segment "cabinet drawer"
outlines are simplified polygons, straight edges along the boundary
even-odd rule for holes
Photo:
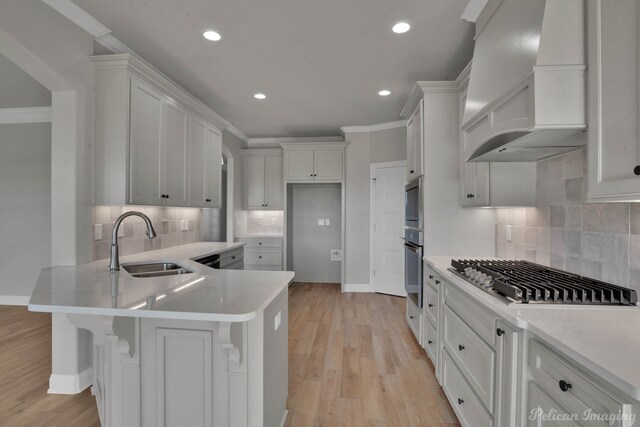
[[[243,270],[244,268],[244,263],[242,259],[239,260],[221,267],[221,269],[238,270]]]
[[[410,298],[406,298],[406,319],[415,337],[419,344],[423,344],[421,339],[422,335],[421,325],[422,321],[422,316],[419,309],[413,302]]]
[[[243,255],[244,249],[243,247],[239,247],[241,248],[237,248],[226,251],[220,253],[220,259],[221,261],[229,258],[235,258],[236,259]]]
[[[461,291],[454,286],[444,286],[441,288],[445,294],[445,303],[477,333],[486,342],[491,346],[495,348],[495,341],[496,337],[495,330],[495,322],[497,319],[494,314],[484,308]]]
[[[427,321],[424,322],[425,330],[425,336],[424,347],[429,358],[431,359],[435,366],[437,366],[437,356],[438,344],[437,329],[431,321],[427,317]]]
[[[227,268],[231,265],[239,262],[243,262],[243,256],[242,252],[234,254],[230,256],[225,258],[221,258],[220,263],[220,268],[223,269]]]
[[[437,289],[438,288],[442,281],[441,277],[430,267],[429,266],[425,266],[425,283],[429,284],[436,288]]]
[[[245,248],[249,249],[250,248],[283,248],[283,243],[282,239],[273,239],[255,240],[247,241],[240,239],[240,241],[246,242]]]
[[[577,427],[577,424],[570,420],[565,420],[541,419],[548,414],[566,414],[567,412],[563,409],[535,384],[531,383],[529,388],[528,423],[528,427]]]
[[[425,287],[425,300],[424,304],[425,310],[425,315],[427,319],[431,321],[434,325],[438,324],[439,298],[438,288],[433,286],[429,282]]]
[[[534,381],[550,396],[571,413],[576,413],[580,416],[589,409],[595,414],[617,414],[624,409],[629,411],[630,407],[626,408],[593,380],[575,369],[561,356],[534,340],[530,344],[530,369]],[[588,426],[604,426],[608,425],[619,426],[624,425],[619,420],[612,424],[604,421],[588,420],[580,419],[581,423]],[[561,388],[561,381],[571,386],[565,392]]]
[[[443,389],[453,408],[462,426],[467,427],[489,427],[493,426],[493,421],[491,416],[486,410],[467,382],[446,350],[443,353],[442,379]]]
[[[244,257],[246,263],[252,265],[273,265],[282,266],[282,250],[277,250],[246,251]]]
[[[444,308],[444,346],[458,365],[467,380],[489,411],[493,411],[494,380],[495,374],[495,351],[488,346],[469,326],[448,307]]]

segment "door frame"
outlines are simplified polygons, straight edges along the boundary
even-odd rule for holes
[[[395,161],[374,163],[370,164],[370,210],[369,251],[369,272],[370,276],[369,283],[369,292],[375,292],[374,272],[375,266],[375,232],[374,228],[375,220],[375,182],[376,180],[375,175],[378,170],[387,168],[404,167],[406,168],[407,164],[407,160],[402,160],[400,161]]]

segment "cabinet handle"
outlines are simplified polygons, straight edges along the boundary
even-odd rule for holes
[[[232,256],[232,260],[233,258],[235,261],[236,257],[237,256]]]
[[[639,165],[635,167],[634,170],[634,174],[636,175],[640,175],[640,165]]]
[[[471,194],[471,198],[475,198],[475,194]]]
[[[572,385],[564,380],[560,380],[559,383],[559,388],[560,388],[562,392],[566,392],[573,387],[572,386]]]
[[[429,303],[428,306],[429,308],[433,307],[433,304]]]
[[[410,174],[412,174],[416,172],[414,170],[410,170]]]
[[[460,398],[458,398],[457,401],[459,405],[462,405],[464,402],[464,400]]]
[[[312,177],[315,175],[311,174],[309,175]]]
[[[259,256],[259,259],[262,259],[262,256]]]
[[[501,336],[506,332],[502,329],[499,328],[496,330],[497,336]]]
[[[428,276],[430,280],[431,279],[435,278],[431,275]]]
[[[461,345],[458,346],[459,351],[463,351],[465,348],[465,346]]]
[[[262,242],[258,242],[259,245],[262,245]]]
[[[428,342],[428,345],[430,345],[434,342],[431,340],[426,341]]]
[[[414,316],[410,316],[410,319],[414,319]]]

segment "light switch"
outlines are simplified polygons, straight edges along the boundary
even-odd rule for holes
[[[279,328],[281,324],[282,318],[281,320],[282,314],[280,310],[275,317],[274,320],[274,329],[276,332]]]
[[[506,238],[507,242],[512,242],[512,227],[511,225],[507,225],[506,228]]]
[[[325,220],[323,219],[318,219],[318,226],[324,226],[325,224]]]
[[[330,219],[328,218],[326,219],[325,220],[325,225],[328,226],[330,225]]]
[[[103,236],[102,229],[102,224],[94,224],[94,240],[102,240],[102,234]]]

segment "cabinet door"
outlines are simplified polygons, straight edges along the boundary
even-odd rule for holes
[[[165,128],[163,140],[162,161],[162,168],[161,172],[162,180],[162,190],[167,197],[165,203],[172,206],[186,206],[188,201],[187,184],[188,142],[188,131],[189,119],[187,110],[179,104],[169,100],[165,100]]]
[[[407,124],[406,134],[407,140],[406,153],[407,157],[406,176],[406,181],[409,182],[415,177],[415,151],[414,147],[415,143],[414,138],[414,129],[416,125],[414,122],[414,117],[413,115],[408,119]]]
[[[576,427],[579,425],[574,423],[568,415],[564,420],[563,415],[568,414],[566,410],[559,405],[546,393],[531,381],[529,389],[528,422],[528,427]],[[556,419],[548,416],[548,414],[556,414],[561,415]]]
[[[519,334],[502,321],[498,319],[496,332],[497,336],[496,391],[495,427],[507,427],[519,425],[518,414],[518,404],[520,396],[518,384],[519,360],[518,350],[519,342]]]
[[[206,207],[217,208],[221,208],[221,193],[222,139],[221,132],[215,127],[208,125],[206,131],[205,149],[204,186]]]
[[[343,150],[339,149],[322,149],[320,150],[314,150],[314,180],[319,181],[325,180],[328,181],[338,181],[343,179]]]
[[[475,191],[476,181],[476,163],[462,162],[460,166],[462,170],[461,176],[460,191],[460,202],[461,206],[466,207],[473,206],[474,202],[472,196]]]
[[[475,163],[475,185],[472,200],[475,207],[489,206],[490,202],[490,163],[483,163]]]
[[[419,177],[423,175],[423,152],[424,148],[423,125],[423,100],[421,100],[418,105],[414,113],[413,140],[413,159],[414,172],[412,175],[412,179]]]
[[[245,205],[246,209],[264,209],[265,199],[265,156],[248,155],[244,157],[244,191]]]
[[[267,209],[284,209],[284,171],[283,156],[270,156],[265,156],[265,204]]]
[[[589,196],[594,200],[638,200],[640,196],[640,132],[639,107],[640,81],[639,4],[637,0],[621,0],[617,1],[589,0],[588,5],[588,70],[589,128],[588,132],[589,180]]]
[[[165,200],[160,197],[162,193],[161,183],[163,122],[163,106],[164,102],[162,94],[132,77],[131,83],[130,140],[130,193],[129,202],[133,204],[154,205],[162,205]]]
[[[205,207],[205,146],[207,135],[207,123],[198,117],[192,115],[190,119],[189,140],[189,186],[188,190],[189,196],[189,206],[200,207]]]
[[[289,150],[285,152],[285,175],[287,181],[312,181],[314,172],[314,154],[313,150]]]

